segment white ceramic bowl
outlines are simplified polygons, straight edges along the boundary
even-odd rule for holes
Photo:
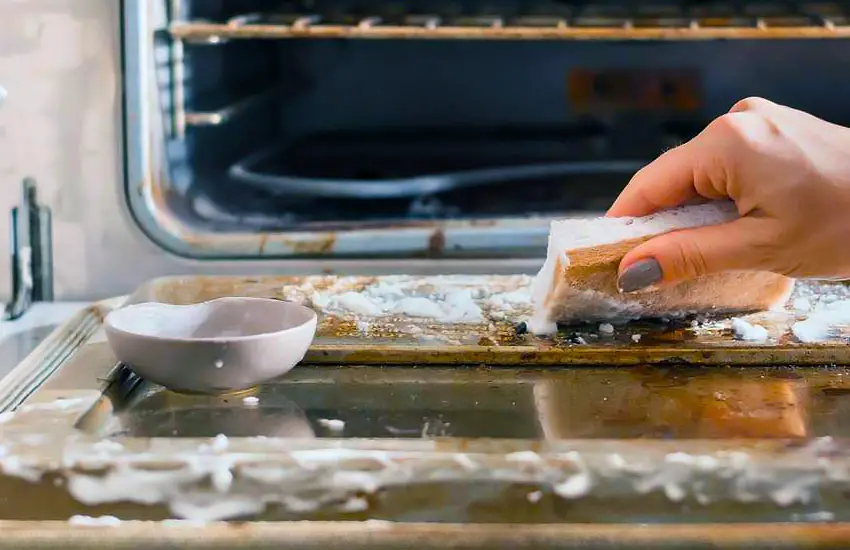
[[[192,305],[181,306],[157,303],[144,303],[129,306],[110,312],[105,319],[105,329],[108,342],[118,360],[128,365],[143,378],[176,391],[203,393],[219,393],[249,388],[285,374],[301,361],[315,336],[317,317],[313,310],[295,303],[261,298],[228,297]]]

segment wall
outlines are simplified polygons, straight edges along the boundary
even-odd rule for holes
[[[0,227],[6,227],[9,210],[17,203],[21,179],[29,175],[37,179],[42,202],[52,208],[56,300],[92,300],[129,293],[144,281],[160,276],[202,273],[281,273],[280,262],[232,262],[219,264],[187,261],[168,255],[142,235],[130,218],[123,197],[123,168],[120,60],[120,0],[1,0],[0,5],[0,83],[10,92],[5,105],[0,111]],[[0,297],[8,297],[10,287],[8,230],[0,232]],[[314,262],[287,263],[287,272],[311,273],[325,268],[324,264]]]
[[[84,295],[88,271],[98,268],[98,248],[112,246],[113,242],[133,237],[122,232],[105,232],[106,224],[119,212],[117,191],[121,175],[119,48],[119,2],[111,0],[5,0],[0,3],[0,82],[9,92],[6,104],[0,111],[0,217],[4,225],[10,208],[18,201],[20,181],[27,175],[36,178],[42,201],[53,209],[55,242],[56,286],[59,295]],[[0,245],[0,293],[7,296],[9,289],[8,248],[8,233],[3,231]]]

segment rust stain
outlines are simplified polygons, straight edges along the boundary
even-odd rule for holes
[[[150,167],[149,176],[140,181],[137,188],[140,195],[148,194],[151,202],[155,205],[151,213],[159,226],[168,231],[194,249],[216,249],[227,243],[244,243],[246,248],[252,248],[251,243],[255,245],[259,255],[264,255],[270,242],[277,241],[290,248],[294,254],[326,254],[333,251],[336,240],[336,234],[332,232],[312,236],[308,239],[295,239],[268,233],[249,235],[230,235],[195,233],[187,230],[186,226],[171,215],[168,205],[171,192],[166,182],[160,179],[154,170]]]
[[[137,189],[139,194],[143,197],[147,194],[153,205],[149,212],[159,227],[182,240],[188,245],[200,248],[215,248],[221,237],[200,235],[190,232],[182,221],[174,217],[169,206],[175,194],[161,174],[157,172],[153,166],[149,166],[148,171],[149,175],[139,182]]]
[[[324,221],[306,222],[299,227],[306,231],[328,231],[373,230],[386,230],[401,229],[441,227],[445,224],[442,222],[415,220],[394,221],[390,222],[379,220],[363,220],[354,222]],[[456,222],[460,225],[464,225],[466,222]]]
[[[433,232],[429,238],[428,252],[430,256],[438,256],[442,255],[445,249],[446,241],[445,235],[442,229],[438,228]]]
[[[103,307],[96,304],[87,309],[97,320],[98,324],[103,324],[105,320],[106,315],[108,315],[109,311],[105,311]]]
[[[360,334],[355,321],[343,319],[333,316],[326,316],[321,320],[317,333],[337,338],[350,336],[355,337]]]
[[[291,248],[294,253],[299,254],[326,254],[333,251],[336,241],[336,234],[332,232],[326,234],[317,236],[317,238],[308,240],[299,240],[282,237],[277,238],[280,242]]]
[[[173,192],[165,181],[150,167],[148,176],[139,181],[136,187],[138,194],[145,196],[154,205],[150,212],[158,225],[191,248],[198,251],[212,251],[237,249],[247,251],[254,250],[261,256],[275,253],[269,249],[271,244],[278,243],[284,248],[283,253],[297,255],[328,255],[334,252],[338,231],[355,231],[409,229],[429,229],[434,231],[429,238],[429,250],[426,254],[440,256],[444,251],[446,241],[444,231],[447,224],[442,222],[411,220],[395,223],[362,221],[356,222],[316,222],[303,224],[298,228],[307,235],[302,238],[296,238],[283,233],[230,234],[193,232],[180,220],[173,216],[168,205],[173,199]],[[459,227],[487,227],[497,225],[496,220],[474,220],[455,223]]]
[[[293,254],[312,255],[323,255],[332,252],[336,243],[336,233],[321,234],[305,239],[298,239],[276,234],[264,233],[252,235],[240,235],[200,234],[188,233],[179,228],[177,234],[186,243],[196,249],[216,248],[226,243],[241,242],[248,244],[255,241],[258,254],[263,255],[271,252],[267,250],[271,243],[279,243],[288,248]]]

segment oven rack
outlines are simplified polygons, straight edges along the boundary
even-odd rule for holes
[[[564,5],[550,12],[507,15],[432,13],[353,14],[349,13],[254,13],[240,15],[221,22],[191,20],[172,22],[169,30],[175,38],[192,42],[216,44],[235,39],[339,38],[366,39],[468,39],[505,40],[664,40],[850,38],[850,11],[845,3],[816,3],[732,4],[683,7],[672,5],[649,8],[603,5],[598,9],[583,8],[573,11]]]
[[[224,103],[218,107],[206,110],[198,110],[182,113],[185,125],[195,127],[206,127],[223,125],[236,118],[244,112],[249,110],[260,104],[264,103],[275,97],[280,91],[277,87],[273,88],[249,95],[229,103]]]

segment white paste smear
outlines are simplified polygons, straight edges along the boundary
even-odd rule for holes
[[[734,318],[732,321],[732,326],[736,339],[745,341],[756,342],[762,342],[768,340],[768,331],[763,327],[759,325],[754,325],[740,318]]]

